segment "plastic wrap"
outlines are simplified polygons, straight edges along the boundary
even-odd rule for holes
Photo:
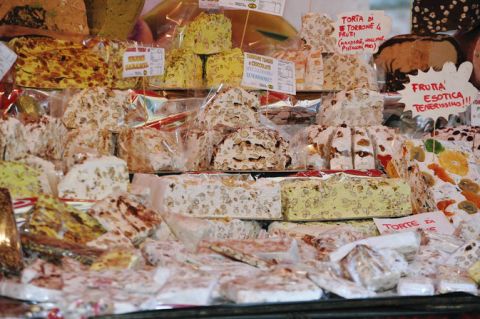
[[[435,294],[435,290],[434,281],[428,278],[420,277],[405,277],[400,279],[397,286],[397,293],[402,296],[430,296]]]

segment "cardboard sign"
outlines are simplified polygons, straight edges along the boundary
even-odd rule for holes
[[[204,9],[217,9],[220,7],[219,2],[219,0],[199,0],[199,8]]]
[[[296,93],[296,89],[295,66],[293,62],[275,59],[267,56],[260,55],[249,53],[244,53],[244,71],[242,81],[242,85],[248,87],[252,87],[295,95]]]
[[[220,6],[229,8],[234,9],[239,9],[256,11],[274,15],[283,16],[284,11],[285,7],[285,0],[217,0]]]
[[[442,117],[448,120],[449,115],[456,114],[466,111],[466,108],[471,105],[478,95],[478,91],[469,81],[473,68],[472,63],[468,62],[462,63],[457,70],[456,66],[451,62],[446,62],[441,71],[437,72],[431,68],[428,72],[418,71],[418,75],[409,75],[410,83],[404,85],[407,87],[399,92],[402,97],[399,103],[405,103],[405,111],[412,111],[414,117],[418,115],[435,120],[440,117]]]
[[[13,51],[0,41],[0,80],[5,76],[13,65],[17,58],[17,56],[14,51]]]
[[[138,46],[135,47],[127,48],[123,56],[123,78],[132,77],[151,76],[162,75],[164,72],[164,64],[165,56],[163,48],[158,48]]]
[[[474,126],[480,126],[480,94],[478,94],[476,99],[474,101],[471,106],[471,125]]]
[[[409,231],[417,229],[429,230],[437,233],[451,235],[454,231],[454,227],[450,223],[442,211],[436,211],[438,212],[424,213],[401,218],[383,219],[385,218],[374,218],[374,221],[381,234],[387,234],[391,233]]]
[[[348,12],[337,15],[337,20],[334,24],[335,29],[334,34],[336,38],[337,46],[337,51],[343,54],[372,54],[378,51],[380,44],[385,41],[387,35],[390,33],[392,25],[391,18],[385,15],[384,11],[365,11],[363,12]]]

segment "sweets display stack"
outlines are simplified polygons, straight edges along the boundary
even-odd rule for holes
[[[468,58],[478,70],[476,55],[462,50],[478,47],[456,41],[479,38],[471,33],[479,32],[478,5],[475,1],[442,1],[442,6],[427,0],[412,2],[412,34],[398,35],[384,41],[375,56],[348,55],[337,52],[333,19],[320,11],[303,14],[300,31],[294,38],[246,27],[244,32],[262,33],[264,43],[238,45],[235,35],[244,27],[223,10],[199,10],[197,2],[181,1],[169,15],[171,24],[155,28],[140,17],[145,1],[56,1],[10,1],[0,4],[0,38],[18,57],[1,82],[0,91],[0,297],[35,303],[28,316],[78,318],[147,311],[171,308],[191,309],[197,313],[226,305],[240,311],[236,305],[298,303],[301,307],[352,299],[399,302],[398,296],[425,296],[430,303],[449,293],[463,293],[478,302],[473,311],[479,310],[480,249],[480,128],[467,121],[431,128],[428,119],[413,118],[406,130],[401,107],[393,106],[401,120],[391,122],[391,101],[417,71],[440,70],[447,61],[458,65]],[[297,96],[242,86],[245,50],[294,63]],[[165,47],[164,74],[123,78],[124,52],[139,46]],[[379,226],[379,217],[408,226],[386,232]],[[424,226],[419,220],[432,220],[449,227]],[[160,12],[170,4],[166,1],[153,11]],[[443,32],[458,31],[454,37]],[[139,33],[145,43],[136,42]]]

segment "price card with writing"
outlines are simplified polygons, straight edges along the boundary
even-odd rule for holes
[[[337,45],[337,51],[343,54],[362,54],[367,53],[372,54],[378,51],[380,44],[385,41],[386,37],[390,32],[392,23],[391,18],[385,15],[384,11],[367,11],[363,12],[348,12],[337,15],[337,20],[334,25],[335,29],[334,33]]]
[[[159,48],[138,46],[136,47],[127,48],[123,56],[123,78],[132,77],[151,76],[162,75],[164,72],[164,48]]]
[[[219,2],[219,0],[199,0],[199,8],[204,9],[217,9],[220,7]]]
[[[471,125],[474,126],[480,126],[480,93],[479,93],[474,101],[471,106]]]
[[[13,51],[4,44],[0,42],[0,79],[2,79],[7,73],[13,65],[17,58],[17,56],[14,51]]]
[[[266,56],[249,53],[244,53],[244,72],[242,82],[242,86],[251,87],[285,93],[295,95],[296,91],[295,66],[292,62],[276,59]]]
[[[440,117],[448,119],[449,115],[456,114],[466,111],[466,108],[473,103],[477,96],[478,92],[476,88],[468,81],[473,70],[473,66],[471,62],[465,62],[461,64],[457,70],[455,64],[451,62],[444,63],[443,70],[437,72],[431,68],[428,72],[418,71],[418,75],[409,75],[410,81],[403,90],[398,92],[402,95],[400,102],[405,104],[405,111],[412,111],[413,116],[421,115],[426,118],[431,118],[435,120]]]
[[[387,219],[381,218],[374,218],[374,221],[381,234],[385,234],[397,232],[408,231],[419,229],[427,230],[443,234],[451,235],[454,231],[454,228],[449,221],[441,211],[436,211],[438,212],[425,213],[413,215],[408,217]]]
[[[218,0],[219,6],[235,9],[240,9],[256,11],[274,15],[283,16],[284,11],[285,7],[285,0]]]

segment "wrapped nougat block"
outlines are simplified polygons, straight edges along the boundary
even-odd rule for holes
[[[305,132],[307,139],[307,168],[312,169],[326,169],[330,168],[329,162],[330,154],[330,145],[333,135],[335,131],[335,127],[328,127],[316,125],[308,127]]]
[[[208,102],[198,115],[197,120],[200,127],[207,129],[217,129],[227,131],[248,127],[260,127],[259,111],[260,105],[257,97],[241,88],[228,88],[220,91],[212,100]]]
[[[187,171],[204,171],[210,168],[215,147],[223,140],[224,136],[221,130],[209,129],[203,130],[191,130],[186,133],[185,138],[185,151],[186,159],[185,167]]]
[[[282,207],[284,215],[288,220],[296,221],[354,219],[378,217],[395,217],[411,215],[410,188],[402,179],[378,178],[354,176],[341,173],[331,175],[324,178],[312,178],[308,179],[296,178],[288,178],[282,181]]]
[[[26,155],[29,149],[23,128],[22,124],[18,119],[9,116],[6,120],[0,119],[0,160],[11,161],[15,160]]]
[[[188,49],[172,49],[166,53],[164,75],[160,76],[149,77],[149,87],[156,88],[185,89],[196,89],[204,87],[203,80],[203,66],[201,58]]]
[[[230,49],[232,45],[232,24],[230,20],[222,14],[211,14],[203,12],[185,27],[183,37],[180,44],[181,48],[191,49],[196,54],[213,54],[222,52]]]
[[[364,88],[373,90],[377,89],[376,79],[372,67],[359,56],[353,55],[332,54],[324,57],[323,61],[324,65],[324,83],[323,90],[352,90],[358,88]]]
[[[350,280],[348,280],[340,276],[333,271],[329,269],[323,269],[319,271],[308,272],[308,278],[310,279],[317,285],[326,291],[328,291],[347,299],[362,298],[374,297],[376,293]]]
[[[319,124],[327,126],[339,126],[343,124],[350,126],[370,126],[381,125],[383,118],[383,111],[384,97],[379,93],[365,89],[357,89],[348,91],[342,91],[326,98],[322,103],[322,108],[320,113]]]
[[[232,86],[240,86],[242,81],[244,66],[244,55],[241,49],[235,48],[208,57],[205,67],[206,73],[206,85],[210,88],[217,87],[221,85]]]
[[[433,280],[429,278],[423,277],[404,277],[399,280],[397,287],[397,293],[401,296],[431,296],[435,294],[435,286]]]
[[[207,174],[203,175],[197,174],[188,174],[173,176],[153,177],[146,174],[135,174],[133,184],[146,186],[151,189],[154,208],[161,212],[168,212],[203,218],[228,218],[277,220],[281,218],[280,185],[277,181],[266,179],[255,180],[243,178],[242,176]]]
[[[284,170],[291,164],[291,158],[289,148],[289,144],[276,130],[264,128],[260,129],[254,128],[242,128],[224,137],[226,138],[215,149],[212,161],[214,169],[219,170]]]
[[[302,16],[302,27],[300,32],[300,36],[303,40],[308,48],[313,49],[321,49],[325,53],[332,53],[336,52],[336,41],[334,35],[334,23],[332,19],[325,14],[321,13],[309,12]]]
[[[469,269],[476,262],[480,259],[480,240],[474,240],[467,243],[454,252],[446,261],[445,264],[459,267],[465,269]]]
[[[117,191],[127,191],[129,180],[128,170],[126,162],[116,157],[110,156],[101,156],[103,157],[90,159],[80,164],[74,165],[62,179],[58,185],[58,193],[61,198],[77,199],[100,200]]]
[[[480,284],[480,261],[476,261],[475,264],[468,269],[468,272],[472,280],[473,280],[478,284]]]
[[[374,250],[367,246],[363,245],[358,245],[341,261],[343,271],[348,278],[370,290],[381,291],[390,289],[396,286],[400,278],[400,273],[397,269],[392,269],[382,256]]]
[[[154,128],[144,127],[134,129],[126,128],[121,131],[118,137],[118,156],[126,161],[130,172],[134,172],[153,173],[164,170],[174,170],[179,169],[182,165],[180,161],[180,150],[179,143],[173,133],[158,130]]]
[[[305,90],[306,71],[307,59],[308,51],[302,50],[298,50],[285,50],[277,51],[273,52],[272,57],[278,59],[288,61],[294,63],[295,67],[296,87],[297,90]]]
[[[234,302],[238,304],[245,303],[287,302],[295,302],[315,300],[320,299],[323,294],[322,290],[304,276],[297,274],[291,270],[286,268],[280,268],[273,271],[263,272],[254,276],[241,276],[222,283],[220,290],[220,294],[226,299]]]
[[[307,90],[319,90],[323,89],[324,79],[324,66],[322,52],[321,50],[309,50],[308,53],[305,73],[304,88]],[[296,90],[299,90],[298,85]]]
[[[335,170],[346,170],[353,169],[352,144],[352,133],[350,128],[346,127],[338,127],[335,132],[332,138],[331,142],[329,156],[330,154],[330,169]]]

